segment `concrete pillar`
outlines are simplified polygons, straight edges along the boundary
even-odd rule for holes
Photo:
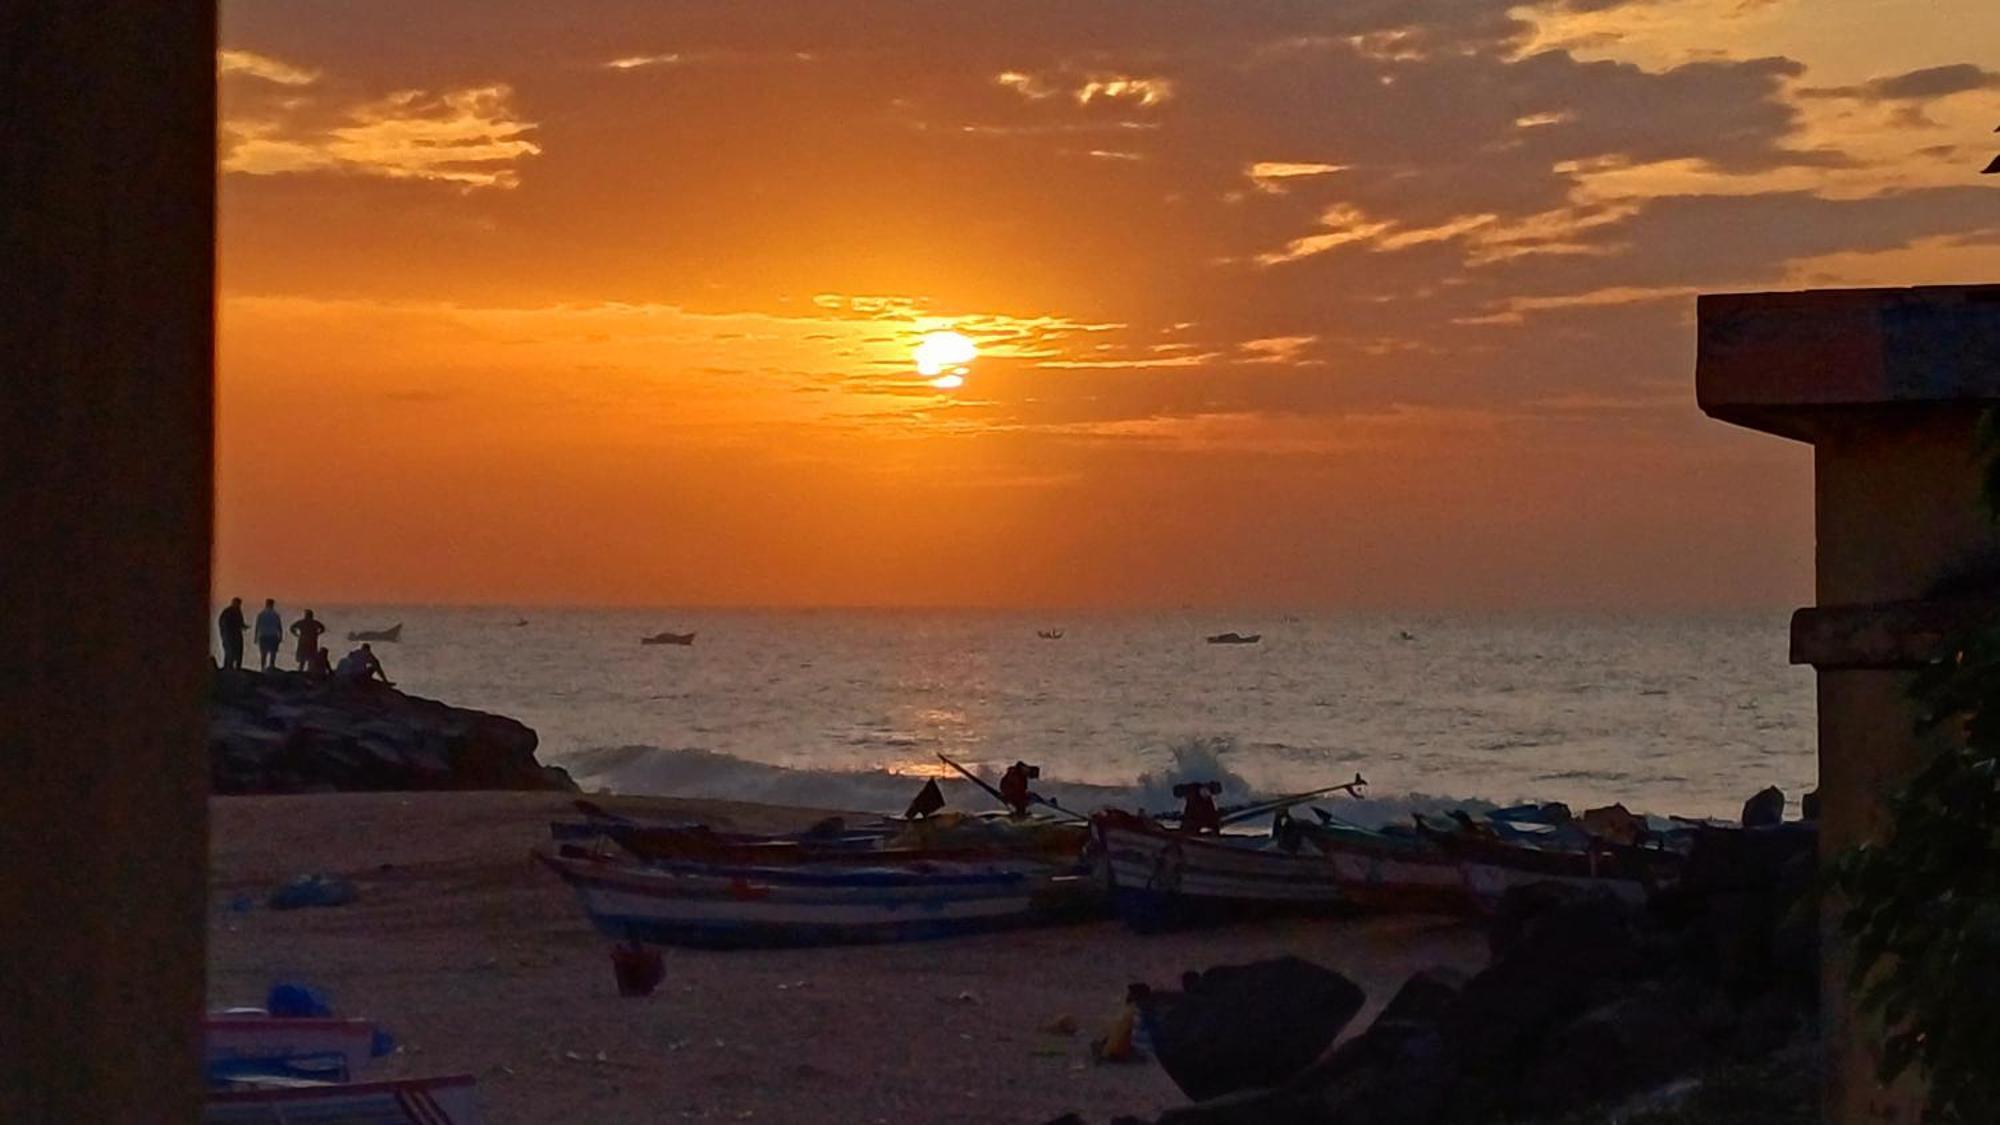
[[[204,1000],[206,705],[208,670],[215,126],[214,5],[156,0],[9,0],[0,41],[0,424],[0,851],[0,973],[0,1122],[194,1122],[200,1114],[199,1016]]]
[[[1995,616],[1993,596],[2000,593],[2000,528],[1981,506],[1974,429],[1981,410],[2000,403],[2000,285],[1706,296],[1699,300],[1698,400],[1716,418],[1813,444],[1815,457],[1816,601],[1793,617],[1792,660],[1818,669],[1821,852],[1824,857],[1880,832],[1882,799],[1909,775],[1921,756],[1907,693],[1912,669],[1939,656],[1950,633],[1972,615]],[[1845,1125],[1918,1122],[1918,1092],[1911,1083],[1884,1090],[1874,1078],[1877,1037],[1855,1020],[1843,980],[1849,963],[1831,928],[1839,906],[1829,903],[1822,984],[1829,1121]]]

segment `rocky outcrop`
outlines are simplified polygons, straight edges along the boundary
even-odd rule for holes
[[[1510,890],[1491,931],[1493,963],[1467,981],[1437,969],[1411,978],[1371,1027],[1288,1079],[1266,1089],[1244,1090],[1165,1113],[1158,1125],[1470,1125],[1487,1122],[1561,1119],[1673,1084],[1679,1079],[1770,1058],[1811,1026],[1817,980],[1812,866],[1816,836],[1809,824],[1708,831],[1697,839],[1681,884],[1642,909],[1573,885],[1537,884]]]
[[[389,790],[576,789],[565,771],[536,761],[537,733],[517,720],[407,695],[387,685],[318,680],[287,672],[252,673],[230,670],[216,672],[211,702],[210,739],[211,791],[224,794]]]

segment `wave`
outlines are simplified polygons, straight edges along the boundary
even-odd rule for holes
[[[668,748],[646,745],[591,748],[567,756],[560,762],[586,790],[617,794],[736,800],[779,805],[899,814],[931,775],[898,773],[883,769],[819,769],[782,766],[697,748]],[[1169,746],[1172,763],[1162,771],[1142,773],[1129,784],[1090,784],[1043,777],[1035,782],[1035,791],[1067,809],[1083,812],[1112,807],[1165,811],[1179,807],[1171,788],[1185,781],[1214,780],[1223,783],[1225,804],[1249,803],[1273,795],[1249,783],[1223,760],[1235,749],[1229,738],[1200,738]],[[1357,824],[1408,823],[1412,814],[1441,815],[1456,808],[1478,813],[1498,806],[1494,801],[1412,793],[1386,797],[1352,798],[1338,794],[1308,802]],[[967,811],[992,810],[993,798],[956,776],[937,778],[949,807]]]

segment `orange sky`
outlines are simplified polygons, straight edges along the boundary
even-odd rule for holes
[[[1965,45],[2000,42],[2000,6],[1972,0],[1894,7],[1863,0],[1578,0],[1527,8],[1496,0],[1223,3],[529,3],[317,4],[243,0],[223,5],[217,591],[254,598],[540,604],[1431,607],[1781,607],[1810,600],[1810,463],[1806,449],[1704,420],[1692,405],[1692,293],[1728,289],[2000,279],[2000,193],[1974,173],[1992,156],[2000,81]],[[940,392],[913,370],[915,340],[945,328],[981,346],[962,388]]]

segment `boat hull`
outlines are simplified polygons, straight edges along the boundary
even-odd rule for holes
[[[202,1125],[480,1125],[473,1076],[456,1076],[344,1084],[260,1086],[209,1092],[203,1108]]]
[[[1295,854],[1207,837],[1169,832],[1125,815],[1101,815],[1093,821],[1101,851],[1100,866],[1115,909],[1131,928],[1144,932],[1276,912],[1340,911],[1352,906],[1332,865],[1318,854]]]
[[[706,948],[798,946],[925,940],[1056,920],[1072,909],[1079,879],[1065,880],[1019,866],[961,867],[932,866],[925,870],[796,868],[737,868],[697,865],[644,866],[545,856],[541,858],[569,884],[596,929],[613,940]]]

